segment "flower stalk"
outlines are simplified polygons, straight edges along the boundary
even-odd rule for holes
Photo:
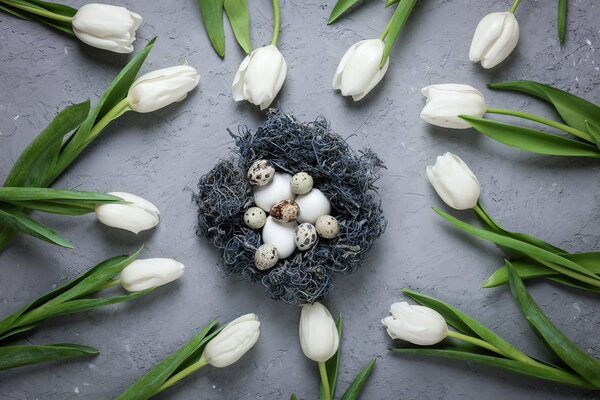
[[[510,6],[509,12],[514,14],[514,13],[520,2],[520,0],[515,0],[511,7]]]
[[[274,24],[273,37],[271,43],[271,44],[275,46],[277,45],[280,28],[280,11],[279,0],[273,0],[274,18]]]
[[[164,382],[158,389],[156,393],[158,393],[172,386],[180,381],[190,374],[207,365],[208,365],[208,361],[205,358],[203,353],[200,360],[187,367],[178,373],[174,375]]]
[[[319,370],[321,378],[321,383],[323,387],[325,400],[331,400],[331,391],[329,381],[327,374],[326,366],[325,362],[318,362]]]
[[[54,13],[50,11],[35,7],[30,6],[9,0],[0,0],[0,2],[15,8],[37,15],[41,17],[49,18],[57,21],[66,22],[71,22],[73,18],[66,16]]]

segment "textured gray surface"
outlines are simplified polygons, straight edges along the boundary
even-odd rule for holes
[[[462,156],[482,181],[482,201],[506,228],[529,233],[572,251],[599,250],[600,212],[599,165],[597,161],[536,155],[505,147],[471,130],[450,131],[429,126],[418,118],[423,102],[419,89],[431,83],[461,82],[481,89],[492,107],[522,108],[553,118],[552,109],[527,97],[487,90],[484,83],[512,79],[532,79],[552,84],[600,103],[599,4],[593,0],[569,1],[567,42],[560,47],[556,32],[556,1],[523,1],[516,14],[521,27],[521,41],[508,62],[489,72],[467,61],[468,48],[475,25],[486,13],[508,9],[509,1],[421,1],[392,52],[390,69],[381,84],[358,105],[331,91],[331,78],[344,51],[357,40],[378,36],[391,14],[379,0],[364,4],[334,26],[325,25],[332,1],[282,1],[280,48],[289,65],[288,76],[279,99],[281,107],[307,121],[323,114],[355,148],[372,146],[389,165],[379,185],[390,226],[356,275],[337,280],[337,289],[325,300],[332,313],[343,313],[345,321],[339,389],[343,391],[360,368],[375,356],[378,362],[364,390],[364,399],[513,398],[545,399],[594,398],[594,393],[534,380],[458,361],[392,355],[385,349],[392,344],[379,323],[393,301],[406,300],[399,288],[409,287],[443,299],[468,312],[529,353],[550,357],[528,328],[506,287],[480,290],[481,283],[501,264],[502,254],[494,245],[457,233],[428,207],[442,205],[424,176],[425,166],[447,150]],[[231,101],[230,84],[242,56],[227,26],[227,55],[223,62],[212,50],[203,29],[197,2],[129,1],[126,6],[145,17],[135,44],[138,50],[155,34],[159,37],[142,72],[179,63],[184,56],[202,75],[201,83],[186,101],[145,116],[128,112],[102,134],[53,186],[60,188],[134,192],[152,201],[161,209],[162,221],[156,230],[135,236],[100,225],[92,215],[79,217],[37,216],[73,241],[75,250],[63,250],[21,235],[0,256],[0,315],[5,315],[103,259],[147,245],[142,257],[175,257],[188,267],[183,279],[138,300],[77,315],[52,319],[26,338],[33,344],[72,342],[95,346],[103,352],[97,357],[28,367],[0,373],[0,399],[110,399],[190,338],[214,316],[225,321],[247,312],[257,312],[262,322],[262,337],[254,350],[228,369],[206,368],[164,394],[160,399],[286,399],[293,390],[303,398],[315,398],[318,391],[318,368],[300,352],[297,330],[299,309],[266,299],[261,287],[224,279],[215,268],[217,253],[194,235],[195,210],[188,189],[232,146],[226,127],[235,130],[240,123],[254,128],[263,118],[257,108]],[[130,57],[95,50],[43,26],[0,15],[0,178],[5,176],[24,147],[64,106],[90,97],[93,103]],[[600,358],[598,297],[540,281],[529,285],[534,298],[563,332],[589,353]],[[257,47],[270,41],[272,14],[269,0],[250,1],[253,45]],[[458,215],[473,220],[470,212]]]

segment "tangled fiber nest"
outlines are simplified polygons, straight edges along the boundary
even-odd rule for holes
[[[335,274],[345,275],[353,273],[359,266],[363,256],[386,229],[387,222],[383,215],[380,201],[374,199],[375,183],[384,164],[373,151],[369,149],[355,153],[343,138],[331,131],[329,124],[323,117],[309,123],[299,123],[295,118],[280,111],[271,109],[263,126],[253,132],[241,126],[238,134],[234,135],[236,155],[230,159],[221,161],[198,182],[198,193],[193,197],[199,208],[197,234],[206,238],[222,251],[221,269],[228,275],[238,274],[250,282],[261,281],[270,297],[292,304],[303,304],[315,302],[334,288],[332,279]],[[254,252],[262,244],[260,232],[245,227],[242,216],[245,210],[253,204],[253,194],[245,172],[257,159],[267,159],[273,163],[277,171],[292,174],[305,170],[314,178],[315,187],[321,190],[331,202],[332,214],[339,221],[340,231],[339,236],[331,240],[320,238],[316,245],[306,252],[297,251],[268,271],[260,271],[254,265]]]

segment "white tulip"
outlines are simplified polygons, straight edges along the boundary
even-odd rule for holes
[[[305,355],[310,359],[317,362],[324,362],[330,359],[337,352],[339,345],[339,338],[336,325],[328,309],[319,302],[312,304],[307,304],[302,307],[299,330],[299,336],[302,349]]]
[[[244,59],[236,72],[232,86],[232,93],[234,101],[239,101],[246,100],[255,105],[259,105],[262,110],[270,106],[280,90],[286,77],[287,71],[287,65],[283,56],[274,44],[273,44],[253,50],[251,54]]]
[[[459,84],[438,84],[425,87],[421,90],[426,99],[426,103],[420,115],[422,119],[431,124],[443,127],[457,129],[464,129],[472,127],[469,123],[458,117],[458,115],[467,115],[481,117],[487,112],[487,106],[484,97],[479,91],[469,85]]]
[[[381,80],[384,76],[389,66],[389,56],[381,69],[380,65],[385,45],[381,39],[361,40],[350,47],[341,59],[333,79],[333,88],[341,91],[342,96],[352,96],[354,101],[360,100],[368,94]]]
[[[430,308],[418,305],[410,305],[405,302],[399,302],[391,305],[390,311],[392,315],[383,319],[381,322],[387,327],[387,333],[393,339],[401,339],[417,345],[433,345],[442,341],[448,336],[448,330],[446,322],[442,316],[437,312]]]
[[[252,348],[259,338],[260,332],[260,322],[255,314],[251,313],[239,317],[227,324],[225,328],[207,344],[204,350],[203,357],[206,362],[211,365],[219,368],[228,366],[239,360],[248,350]]]
[[[145,113],[151,112],[183,100],[187,97],[187,93],[194,89],[198,84],[200,77],[196,70],[192,67],[188,65],[179,65],[149,72],[136,79],[129,89],[127,99],[130,107],[136,112]]]
[[[488,69],[500,64],[503,60],[507,58],[517,45],[519,38],[519,25],[513,13],[509,12],[495,12],[487,15],[479,22],[474,34],[469,53],[470,60],[474,62],[480,62],[482,67]]]
[[[123,269],[120,275],[120,283],[123,288],[130,292],[138,292],[163,285],[179,278],[184,272],[184,265],[172,259],[164,258],[153,258],[147,259],[136,260]]]
[[[455,209],[460,210],[473,208],[477,203],[480,193],[480,185],[476,177],[469,167],[465,164],[461,158],[448,152],[438,157],[434,166],[427,166],[426,173],[429,180],[438,194],[446,204]]]
[[[106,204],[96,205],[95,210],[97,219],[102,223],[108,226],[126,230],[135,233],[152,228],[159,223],[159,210],[150,202],[138,196],[132,194],[121,192],[110,192],[111,195],[117,196],[132,204]]]
[[[72,26],[74,34],[82,41],[91,46],[119,53],[130,53],[134,50],[132,43],[136,40],[136,31],[142,21],[142,17],[135,13],[128,11],[125,7],[101,4],[87,4],[80,8],[72,18]]]

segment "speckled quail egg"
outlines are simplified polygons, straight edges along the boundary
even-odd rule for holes
[[[302,251],[305,251],[309,249],[314,246],[317,240],[317,232],[313,224],[307,223],[303,223],[298,226],[295,231],[294,236],[294,241],[297,248]]]
[[[290,183],[292,192],[296,194],[305,194],[311,191],[313,187],[313,179],[308,173],[304,172],[299,172],[293,176]]]
[[[273,165],[270,161],[262,159],[264,160],[258,160],[253,163],[249,169],[247,175],[249,182],[253,185],[258,186],[262,186],[266,185],[271,182],[273,178],[275,173],[275,169]]]
[[[254,261],[256,268],[262,271],[268,270],[276,265],[279,259],[279,254],[277,248],[272,244],[267,243],[260,246],[255,253]]]
[[[335,237],[339,234],[340,228],[337,219],[330,215],[321,215],[317,220],[315,224],[316,230],[318,234],[322,237],[327,239],[331,239]]]
[[[284,222],[289,222],[296,221],[301,210],[294,200],[284,200],[279,202],[272,207],[270,211],[270,216],[279,221]]]
[[[244,214],[243,220],[246,226],[252,229],[258,229],[262,228],[265,224],[266,220],[266,214],[261,208],[257,207],[250,207]]]

